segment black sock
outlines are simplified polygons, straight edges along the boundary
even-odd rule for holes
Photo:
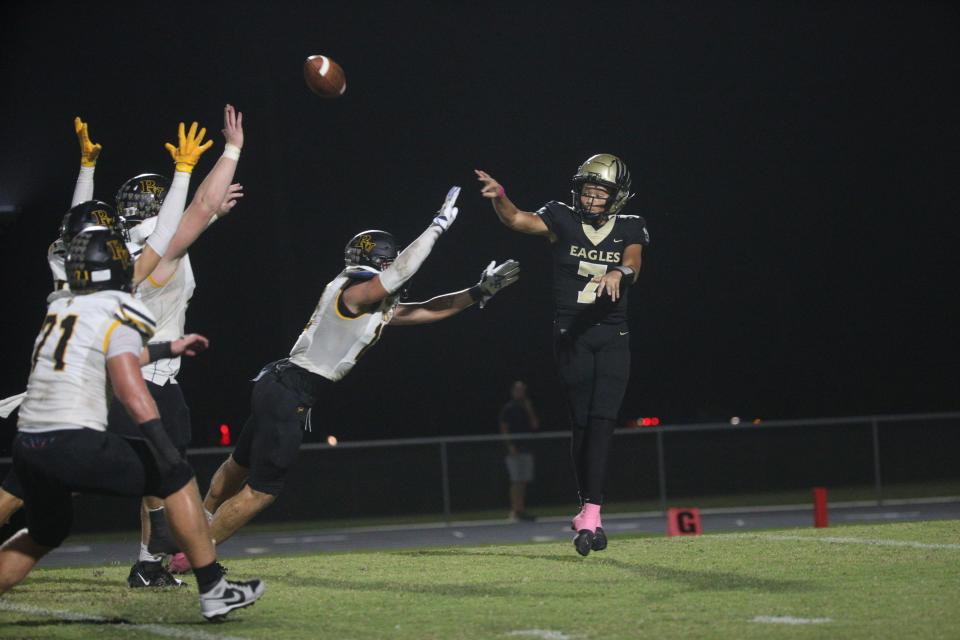
[[[148,541],[148,552],[155,555],[166,554],[173,554],[180,551],[172,535],[165,514],[165,509],[161,506],[160,508],[148,511],[151,529],[150,537]]]
[[[575,425],[573,429],[571,443],[571,458],[574,477],[578,490],[578,497],[582,506],[583,500],[585,493],[586,470],[585,455],[587,451],[586,432],[586,427]]]
[[[600,505],[603,501],[604,489],[607,473],[607,466],[610,444],[616,424],[613,419],[597,418],[590,417],[586,438],[587,442],[585,446],[586,452],[584,456],[585,468],[584,473],[585,477],[580,481],[584,490],[583,495],[584,501]]]
[[[224,574],[223,568],[215,561],[204,567],[198,567],[193,569],[193,573],[197,580],[199,592],[202,594],[211,590],[220,580]]]

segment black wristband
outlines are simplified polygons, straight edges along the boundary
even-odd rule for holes
[[[634,278],[635,271],[630,267],[622,265],[617,265],[612,268],[619,271],[626,277]]]
[[[484,297],[483,291],[479,284],[472,287],[467,291],[473,301],[476,302],[480,300]]]
[[[172,349],[170,340],[165,342],[149,343],[147,346],[150,362],[154,362],[161,359],[168,359],[173,357]]]

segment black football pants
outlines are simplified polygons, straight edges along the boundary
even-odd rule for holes
[[[571,456],[581,501],[602,504],[610,443],[629,377],[630,359],[628,326],[624,323],[615,325],[595,325],[579,331],[560,331],[559,327],[555,329],[554,349],[560,376],[569,407],[573,426]]]

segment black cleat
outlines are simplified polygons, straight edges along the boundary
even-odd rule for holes
[[[577,535],[574,540],[574,545],[578,553],[582,556],[586,556],[590,553],[594,539],[594,533],[586,529],[578,531]]]
[[[594,551],[602,551],[606,549],[608,544],[608,539],[602,527],[597,527],[592,543],[591,548]]]
[[[130,588],[165,587],[176,587],[183,586],[184,582],[176,578],[159,563],[139,561],[131,568],[127,581]]]

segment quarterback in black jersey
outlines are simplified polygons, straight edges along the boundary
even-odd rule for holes
[[[555,356],[573,422],[571,453],[582,507],[572,523],[577,551],[582,555],[605,549],[607,544],[600,517],[610,442],[628,381],[630,366],[629,333],[627,322],[627,300],[629,288],[636,280],[641,266],[643,247],[649,244],[649,235],[643,217],[620,213],[632,196],[630,173],[620,159],[609,154],[596,154],[583,163],[573,177],[572,206],[551,200],[535,213],[519,210],[507,196],[503,187],[487,173],[477,170],[483,196],[490,199],[500,221],[514,231],[547,237],[551,243],[555,313],[554,334]]]

